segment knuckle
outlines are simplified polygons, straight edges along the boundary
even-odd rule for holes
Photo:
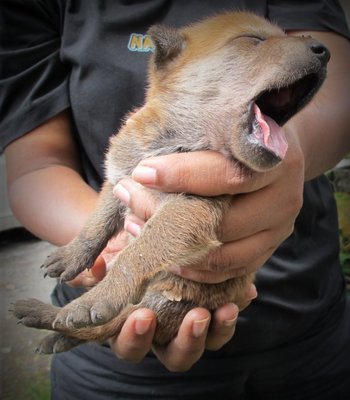
[[[222,251],[222,247],[210,253],[208,259],[208,269],[213,272],[221,272],[229,269],[237,265],[237,260],[234,254],[226,254]]]
[[[249,262],[249,258],[254,258],[255,256],[252,251],[248,256],[244,253],[240,253],[233,251],[225,251],[218,249],[209,255],[208,260],[208,268],[211,272],[216,273],[224,273],[230,277],[236,277],[241,276],[247,273],[246,263]]]
[[[157,199],[153,196],[149,190],[143,189],[135,193],[131,196],[129,207],[136,216],[146,222],[154,213],[157,206]]]
[[[239,163],[238,162],[234,163],[230,160],[226,160],[224,168],[223,178],[225,185],[227,189],[227,194],[233,194],[237,192],[239,188],[243,185],[247,177],[248,169]],[[248,173],[251,174],[251,172]]]
[[[294,231],[295,226],[294,221],[293,223],[289,225],[287,229],[286,228],[285,239],[287,239]]]
[[[296,192],[290,196],[286,205],[285,210],[287,216],[292,219],[295,219],[296,217],[299,213],[302,207],[303,203],[303,197],[301,193]]]
[[[168,361],[170,362],[166,363],[166,368],[171,372],[186,372],[192,367],[193,363],[191,361],[190,365],[188,362],[180,361],[174,362]]]
[[[182,171],[178,171],[178,173],[174,178],[174,185],[176,181],[177,183],[177,185],[176,185],[180,191],[184,189],[187,189],[191,187],[192,185],[191,179],[195,179],[185,170],[180,170]]]
[[[141,215],[141,219],[145,221],[146,221],[151,218],[155,210],[155,207],[154,209],[153,204],[148,204],[150,203],[146,204]]]
[[[297,146],[295,145],[290,147],[290,151],[289,152],[288,157],[286,157],[286,162],[291,165],[295,168],[303,168],[304,166],[304,158],[303,153],[300,146]]]
[[[215,341],[216,342],[208,342],[208,344],[206,346],[206,350],[213,351],[217,351],[221,349],[224,345],[226,343],[221,343],[221,342],[219,343]]]
[[[124,348],[122,348],[114,349],[114,353],[116,354],[119,359],[127,361],[133,363],[135,363],[139,362],[144,358],[145,352],[144,348],[140,346],[124,346]]]
[[[235,323],[233,326],[227,327],[224,326],[221,330],[215,332],[215,333],[212,337],[208,337],[206,344],[206,348],[207,350],[216,351],[221,349],[233,336],[235,332]]]

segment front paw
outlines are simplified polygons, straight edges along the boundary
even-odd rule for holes
[[[88,267],[90,268],[91,260],[84,252],[79,250],[76,246],[71,245],[67,245],[59,248],[47,257],[44,263],[41,267],[45,270],[44,277],[48,276],[54,278],[60,277],[61,281],[69,281],[75,278],[77,275]]]

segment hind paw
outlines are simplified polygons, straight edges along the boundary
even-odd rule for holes
[[[28,299],[26,300],[19,300],[14,304],[12,312],[18,318],[18,322],[26,326],[31,327],[42,329],[52,329],[52,324],[60,308],[42,302],[36,299]]]
[[[75,300],[64,307],[59,311],[53,323],[53,328],[55,329],[61,327],[69,329],[87,327],[97,325],[102,325],[110,320],[118,314],[118,310],[104,299],[101,301],[89,301],[85,298],[82,297]]]
[[[52,334],[45,336],[41,342],[36,350],[36,352],[43,354],[51,354],[63,352],[70,350],[70,349],[79,345],[86,342],[83,340],[72,337],[66,335],[61,333],[52,333]]]

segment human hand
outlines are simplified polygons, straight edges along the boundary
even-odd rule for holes
[[[210,350],[218,350],[231,339],[234,334],[239,310],[237,306],[233,304],[227,304],[220,307],[211,315],[209,311],[203,308],[196,308],[191,310],[185,317],[181,325],[177,335],[167,346],[158,346],[152,345],[153,338],[156,327],[156,317],[152,311],[148,309],[140,309],[131,314],[125,323],[119,335],[109,340],[112,351],[120,358],[132,362],[138,362],[142,360],[148,352],[152,349],[155,354],[162,364],[169,370],[175,372],[182,372],[191,368],[201,357],[205,349]],[[256,297],[256,287],[253,285],[247,289],[247,298],[246,303],[242,309],[248,306],[252,300]]]
[[[304,158],[296,135],[289,133],[289,149],[284,160],[273,170],[263,173],[255,173],[245,170],[238,164],[233,163],[217,152],[208,151],[167,155],[142,161],[133,172],[133,177],[136,182],[153,189],[169,192],[184,192],[207,196],[216,196],[224,194],[233,194],[231,206],[224,219],[219,238],[224,245],[210,253],[208,257],[196,265],[183,267],[179,265],[172,267],[172,271],[186,278],[201,282],[215,283],[256,271],[267,261],[278,247],[293,232],[295,220],[302,206],[304,175]],[[125,229],[135,236],[139,234],[144,222],[151,217],[157,205],[146,189],[130,179],[119,182],[114,193],[134,212],[125,223]]]
[[[190,279],[212,283],[219,282],[246,273],[256,271],[271,255],[278,246],[291,232],[302,203],[303,181],[303,157],[299,144],[291,139],[289,151],[285,160],[277,169],[264,174],[244,173],[241,168],[230,163],[218,153],[210,152],[172,155],[144,161],[139,165],[143,168],[134,171],[134,179],[152,188],[159,190],[192,192],[200,195],[213,196],[230,193],[241,193],[233,197],[231,208],[226,216],[220,237],[224,244],[218,252],[214,252],[207,258],[206,263],[185,268],[177,267],[174,271]],[[226,304],[215,311],[211,330],[206,326],[199,336],[193,335],[193,328],[198,324],[208,324],[210,316],[207,310],[198,308],[188,313],[182,324],[177,336],[167,347],[154,349],[159,360],[171,371],[184,371],[190,368],[201,356],[205,348],[215,350],[220,348],[233,337],[238,310],[234,304]],[[141,360],[150,349],[156,325],[153,313],[149,310],[140,310],[130,316],[119,336],[111,341],[112,350],[120,357],[135,362]],[[146,189],[130,180],[122,180],[115,189],[115,194],[135,213],[126,220],[124,227],[128,232],[137,237],[140,233],[143,225],[153,214],[158,205]],[[257,294],[254,286],[247,290],[247,306]]]

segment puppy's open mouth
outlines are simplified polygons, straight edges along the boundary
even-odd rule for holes
[[[250,141],[261,146],[282,161],[287,151],[288,145],[281,126],[301,109],[309,100],[317,89],[320,83],[320,77],[316,74],[310,74],[288,86],[276,89],[267,90],[261,93],[251,104],[250,118],[251,122],[251,134],[248,136]]]

